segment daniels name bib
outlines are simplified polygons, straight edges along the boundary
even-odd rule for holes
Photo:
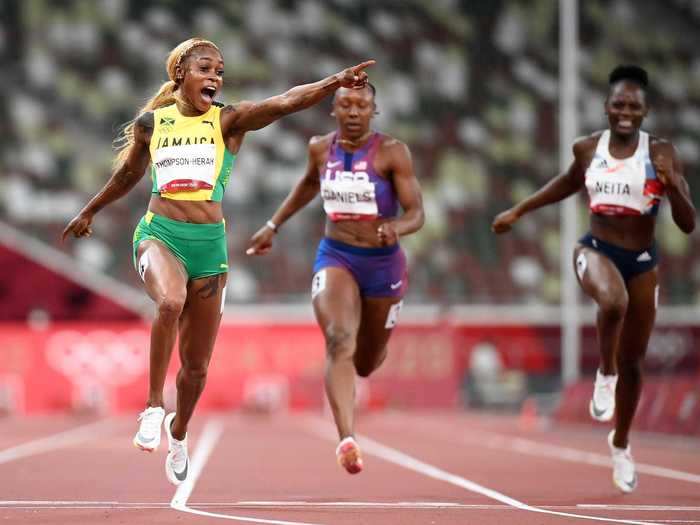
[[[183,146],[164,147],[156,150],[153,160],[156,176],[156,187],[159,192],[175,193],[184,191],[209,190],[213,188],[216,180],[216,144],[194,144]]]
[[[343,220],[374,220],[378,214],[374,183],[369,180],[369,175],[364,172],[335,171],[334,176],[329,168],[321,181],[321,194],[324,204],[324,209],[330,219],[334,221]]]

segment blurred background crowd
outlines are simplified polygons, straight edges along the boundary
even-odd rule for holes
[[[258,100],[323,77],[370,57],[378,61],[369,73],[378,90],[375,127],[408,143],[424,195],[427,220],[423,230],[403,241],[410,263],[410,302],[421,303],[557,304],[559,298],[560,210],[554,205],[525,218],[510,235],[495,237],[489,229],[493,216],[536,189],[558,172],[558,9],[555,0],[430,1],[314,0],[197,1],[161,0],[28,0],[0,3],[0,133],[0,216],[28,236],[34,236],[127,284],[139,285],[131,260],[131,236],[150,196],[148,176],[128,196],[97,215],[92,238],[60,245],[60,233],[67,222],[108,179],[114,155],[113,141],[121,128],[166,79],[165,60],[170,50],[184,39],[198,35],[216,42],[224,54],[226,74],[220,101]],[[607,127],[603,109],[608,73],[617,63],[639,63],[650,72],[653,106],[644,128],[675,143],[681,154],[697,206],[700,184],[696,177],[700,159],[700,3],[690,0],[655,2],[587,0],[580,2],[581,134]],[[232,261],[227,300],[234,302],[306,302],[316,245],[324,230],[319,199],[284,226],[269,257],[254,260],[243,255],[247,239],[263,224],[304,171],[309,137],[334,130],[329,101],[286,119],[246,137],[224,199]],[[668,304],[700,303],[700,243],[676,230],[664,205],[657,232],[661,255],[661,302]],[[580,232],[585,232],[587,212],[582,198]]]

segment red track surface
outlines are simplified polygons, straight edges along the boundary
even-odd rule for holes
[[[633,452],[638,463],[670,470],[640,473],[640,488],[632,495],[622,495],[611,485],[611,467],[594,464],[607,460],[606,429],[565,427],[524,429],[517,419],[458,413],[366,413],[357,424],[365,458],[365,471],[350,477],[334,463],[335,439],[326,419],[300,414],[273,416],[196,414],[190,444],[194,472],[198,454],[204,466],[180,511],[169,507],[175,492],[163,476],[164,447],[153,455],[138,451],[130,445],[136,419],[114,419],[46,441],[46,447],[11,448],[90,423],[76,418],[6,419],[0,423],[0,523],[87,524],[127,523],[180,524],[230,523],[231,518],[341,525],[382,524],[455,524],[674,523],[700,523],[700,443],[661,436],[633,435]],[[608,521],[595,521],[571,516],[536,512],[534,507],[556,513],[603,517]],[[217,514],[209,517],[188,513],[187,509]],[[207,459],[200,455],[208,444],[213,450]],[[223,432],[216,434],[219,421]],[[686,479],[672,479],[687,473]]]

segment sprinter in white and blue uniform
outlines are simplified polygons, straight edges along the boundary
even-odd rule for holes
[[[340,440],[336,453],[338,463],[351,474],[361,472],[363,465],[360,450],[354,438],[354,388],[355,374],[366,377],[379,367],[386,357],[388,340],[396,323],[408,282],[405,256],[398,243],[399,237],[416,231],[423,225],[424,217],[420,188],[414,175],[410,154],[406,145],[391,137],[371,130],[370,123],[376,110],[374,86],[368,85],[364,90],[342,89],[335,94],[333,111],[338,127],[337,131],[310,140],[308,170],[269,221],[251,239],[248,250],[249,254],[265,254],[271,249],[273,236],[281,225],[320,193],[327,218],[325,236],[320,243],[314,265],[311,292],[315,314],[326,341],[327,362],[325,382],[328,399],[333,412]]]
[[[573,146],[574,160],[568,170],[556,177],[534,194],[495,218],[492,228],[496,233],[506,232],[522,215],[545,205],[557,202],[586,188],[590,202],[590,232],[582,238],[574,251],[575,271],[583,291],[598,304],[597,325],[601,359],[589,408],[591,416],[598,421],[610,421],[616,412],[615,427],[607,436],[613,462],[613,482],[624,493],[635,491],[638,480],[628,438],[630,429],[641,393],[642,379],[641,365],[653,326],[658,303],[657,254],[654,233],[657,213],[662,197],[667,196],[675,223],[685,233],[690,234],[695,228],[695,213],[682,165],[672,144],[640,130],[649,108],[647,97],[648,79],[646,71],[636,66],[619,66],[610,73],[608,95],[605,105],[609,128],[578,140]]]

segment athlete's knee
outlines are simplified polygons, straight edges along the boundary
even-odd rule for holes
[[[206,381],[208,370],[208,363],[201,363],[203,362],[194,363],[186,362],[182,364],[181,373],[183,379],[192,384],[200,384]]]
[[[617,321],[623,319],[626,315],[628,304],[628,295],[626,291],[619,293],[612,293],[606,292],[602,293],[598,303],[601,313],[605,317],[610,320]]]
[[[183,310],[185,302],[185,296],[178,294],[165,294],[157,303],[158,317],[164,320],[171,321],[176,321],[180,316]]]
[[[344,359],[351,358],[354,352],[354,342],[350,333],[342,328],[330,327],[324,331],[326,343],[326,351],[329,358],[333,360]]]

